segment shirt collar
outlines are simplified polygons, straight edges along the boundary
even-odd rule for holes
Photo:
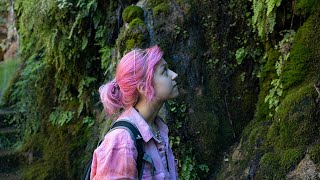
[[[152,138],[154,138],[157,142],[157,140],[154,136],[150,127],[140,114],[135,108],[131,107],[125,111],[118,119],[126,119],[133,122],[136,126],[141,134],[142,137],[145,142],[151,141],[149,140]],[[168,133],[168,128],[165,128],[166,125],[164,123],[161,119],[161,118],[157,116],[155,122],[157,125],[161,134],[166,133]]]

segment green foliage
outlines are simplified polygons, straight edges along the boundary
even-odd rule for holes
[[[83,144],[87,142],[88,138],[92,136],[85,128],[82,128],[82,123],[71,124],[60,126],[57,128],[50,123],[48,122],[43,124],[44,130],[41,132],[36,134],[25,143],[21,146],[20,151],[25,152],[35,152],[33,155],[33,164],[23,167],[22,175],[24,180],[25,179],[76,179],[76,172],[80,165],[82,167],[83,160],[78,159],[74,159],[72,155],[75,152],[84,154],[83,153],[85,150]]]
[[[277,108],[280,101],[280,98],[283,92],[282,87],[282,85],[279,79],[273,79],[271,83],[272,89],[270,89],[269,94],[266,96],[264,101],[269,104],[269,109],[273,109],[274,108],[276,112],[277,110]],[[270,113],[269,116],[271,117],[274,115]]]
[[[133,48],[142,48],[146,46],[147,44],[148,36],[149,34],[146,26],[144,22],[139,18],[136,18],[130,22],[127,29],[124,29],[124,31],[120,37],[118,37],[117,42],[119,49],[124,52],[122,53],[121,51],[121,54],[130,50]]]
[[[281,0],[253,0],[253,11],[254,13],[252,19],[252,24],[254,28],[258,30],[258,32],[259,36],[263,39],[273,32],[273,29],[276,23],[276,13],[277,7],[279,7],[281,3]]]
[[[319,24],[319,17],[317,13],[308,18],[308,19],[303,25],[296,33],[292,47],[290,51],[290,55],[284,67],[283,68],[283,72],[280,78],[283,83],[283,89],[289,89],[289,88],[305,81],[316,81],[319,65],[320,67],[319,61],[320,55],[319,53],[320,41],[319,42],[320,37],[319,33],[320,28],[314,24]]]
[[[88,136],[95,142],[96,136],[87,134],[93,125],[101,107],[96,105],[98,101],[98,87],[105,79],[109,79],[114,71],[115,60],[113,54],[112,40],[105,40],[114,30],[116,22],[110,21],[116,13],[117,4],[114,5],[96,0],[83,0],[75,2],[64,0],[55,1],[51,0],[42,1],[26,0],[17,0],[15,4],[18,20],[18,26],[21,43],[20,47],[23,64],[9,90],[5,101],[7,106],[13,106],[17,112],[11,121],[16,124],[21,133],[21,143],[24,148],[23,151],[38,154],[36,158],[24,172],[24,179],[77,179],[84,166],[84,156],[90,153],[93,148],[88,141]],[[38,137],[47,137],[49,133],[51,137],[44,140]],[[97,8],[98,3],[102,8]]]
[[[124,22],[129,23],[133,20],[137,18],[142,19],[144,19],[144,12],[142,8],[138,6],[129,6],[125,8],[122,14],[122,20],[123,18]]]
[[[263,155],[260,162],[260,168],[258,172],[256,177],[258,178],[269,179],[284,179],[287,172],[293,167],[298,164],[303,157],[304,154],[302,150],[298,148],[292,148],[294,149],[289,149],[279,152],[269,152]]]
[[[237,64],[240,65],[245,58],[247,54],[247,53],[244,47],[242,47],[237,50],[235,55],[236,57]]]
[[[71,111],[63,111],[59,109],[56,109],[55,111],[50,114],[49,120],[52,124],[57,125],[63,126],[65,124],[71,121],[75,113]]]
[[[11,1],[7,0],[0,0],[0,14],[7,14],[8,13],[8,9],[10,4],[8,3]],[[1,24],[2,24],[1,20],[0,23]],[[1,19],[1,15],[0,17]]]
[[[80,99],[80,104],[78,108],[78,116],[79,118],[85,106],[86,108],[87,106],[87,110],[90,106],[90,97],[94,96],[94,94],[92,91],[90,94],[90,88],[92,84],[93,86],[97,79],[93,77],[88,77],[88,76],[83,78],[80,82],[77,89],[78,89],[79,94],[78,95],[79,101]]]
[[[162,13],[167,13],[169,10],[169,4],[165,2],[159,4],[153,8],[154,15],[158,15]]]
[[[211,69],[213,68],[218,64],[219,60],[220,59],[209,59],[207,62],[208,67]]]
[[[176,36],[181,35],[184,39],[187,38],[188,35],[186,30],[183,30],[182,32],[182,28],[177,25],[175,25],[174,28],[175,37],[178,37]]]
[[[280,78],[281,75],[283,70],[283,66],[287,61],[290,54],[290,48],[294,39],[295,32],[292,30],[288,31],[283,31],[287,34],[285,34],[283,39],[278,43],[280,44],[274,47],[279,51],[280,55],[278,60],[276,61],[275,66],[276,73],[278,77],[272,80],[271,83],[271,87],[273,87],[269,90],[269,94],[265,97],[265,103],[269,103],[269,109],[277,111],[279,103],[280,103],[280,99],[283,93],[283,86],[281,81]],[[270,112],[269,115],[271,117],[274,115]]]
[[[182,179],[188,180],[189,179],[200,179],[199,176],[199,174],[197,174],[195,168],[198,168],[205,173],[208,173],[209,169],[207,165],[204,165],[202,164],[197,167],[195,158],[194,157],[192,158],[188,156],[185,156],[184,160],[183,158],[182,161],[181,174],[179,178]]]
[[[319,4],[317,0],[297,0],[294,8],[295,13],[299,15],[299,14],[306,15],[312,13],[317,10],[317,9],[319,6]]]
[[[90,128],[91,127],[94,125],[95,121],[95,119],[91,117],[87,116],[83,119],[83,124],[87,124]]]
[[[104,47],[102,47],[99,51],[101,54],[101,67],[104,71],[104,75],[108,74],[107,73],[112,71],[112,65],[111,61],[112,57],[112,49],[110,47],[106,46]]]
[[[145,25],[143,21],[139,18],[136,18],[132,20],[129,24],[129,28],[135,28],[144,27]]]
[[[185,142],[185,135],[183,132],[183,124],[185,124],[187,120],[187,116],[186,115],[188,106],[184,102],[174,101],[168,101],[167,105],[171,115],[175,116],[175,120],[172,122],[168,122],[171,127],[174,127],[171,132],[171,136],[169,138],[170,144],[172,148],[175,153],[176,157],[179,161],[178,160],[179,179],[199,179],[199,177],[205,177],[209,171],[209,167],[205,164],[197,159],[195,156],[197,154],[194,149],[192,144]]]
[[[309,151],[310,157],[313,161],[314,163],[319,165],[320,163],[320,144],[318,144],[313,146],[312,146]]]
[[[10,91],[7,96],[5,101],[7,105],[13,105],[14,109],[18,112],[11,121],[11,123],[15,123],[21,132],[21,136],[23,140],[27,139],[33,134],[39,130],[41,122],[41,117],[40,112],[44,110],[39,104],[45,100],[38,96],[44,95],[45,96],[50,96],[52,92],[45,92],[42,88],[43,80],[48,80],[49,77],[44,76],[46,71],[50,72],[46,62],[36,61],[35,57],[31,57],[25,64],[25,68],[21,72],[19,77],[18,82],[14,83],[8,91]]]
[[[10,82],[14,75],[16,71],[18,66],[20,63],[20,59],[18,58],[14,59],[12,59],[2,62],[0,62],[0,106],[2,103],[2,99],[4,95],[7,92],[5,92],[10,84]]]
[[[314,139],[317,133],[316,126],[313,125],[314,114],[313,112],[316,107],[315,103],[313,100],[313,89],[312,84],[303,84],[302,86],[291,90],[282,101],[275,115],[275,120],[280,123],[279,136],[275,136],[273,139],[274,141],[278,140],[280,147],[292,147],[307,145]]]
[[[148,5],[150,5],[154,7],[164,2],[162,1],[164,0],[147,0]]]

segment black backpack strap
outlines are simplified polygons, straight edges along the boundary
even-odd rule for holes
[[[132,137],[135,143],[137,150],[138,154],[137,161],[138,179],[142,179],[144,161],[143,160],[144,154],[145,156],[144,149],[144,143],[141,134],[137,128],[131,123],[125,120],[118,120],[112,125],[109,131],[119,128],[124,128],[128,130]]]
[[[83,180],[90,180],[91,167],[92,161],[92,157],[86,168],[84,178],[83,176]]]

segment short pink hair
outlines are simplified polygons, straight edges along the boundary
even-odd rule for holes
[[[149,102],[154,98],[155,91],[153,85],[153,77],[156,64],[162,59],[163,53],[159,47],[156,45],[146,49],[134,49],[123,56],[117,67],[115,79],[103,85],[99,89],[100,97],[102,104],[103,102],[104,109],[108,116],[110,116],[118,112],[122,108],[126,109],[134,105],[138,101],[139,93],[137,89],[139,85],[142,85],[144,93],[146,96]]]

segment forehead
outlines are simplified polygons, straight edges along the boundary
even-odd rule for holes
[[[163,67],[167,65],[167,62],[162,58],[157,65],[156,69],[157,68],[158,69]]]

